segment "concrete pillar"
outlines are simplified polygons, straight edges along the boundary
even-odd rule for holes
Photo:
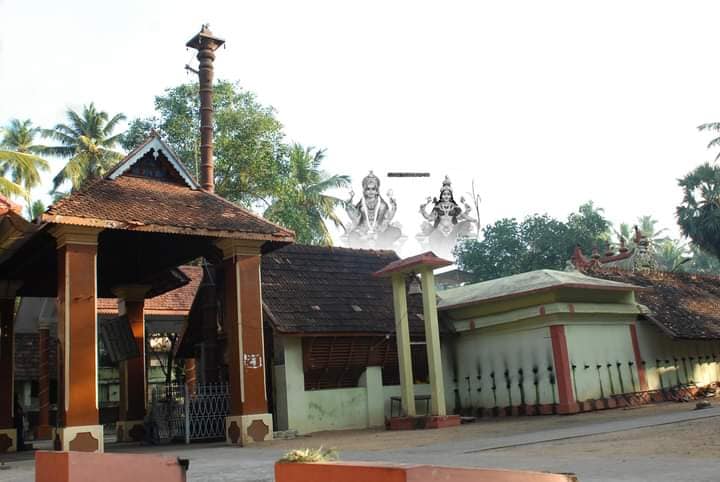
[[[52,439],[53,429],[50,425],[49,413],[50,405],[50,387],[49,364],[49,346],[50,340],[49,327],[47,323],[41,322],[39,329],[39,368],[38,391],[38,405],[39,409],[38,416],[38,425],[36,431],[36,438],[39,440],[47,440]]]
[[[142,441],[145,437],[144,422],[147,406],[147,382],[145,344],[144,298],[150,287],[143,285],[117,287],[113,291],[118,298],[118,314],[127,316],[138,351],[140,356],[120,362],[119,370],[120,382],[120,401],[118,419],[116,426],[117,440],[121,442]]]
[[[307,415],[307,402],[305,390],[302,343],[302,337],[283,336],[284,356],[284,363],[285,393],[287,428],[291,430],[296,430],[301,433],[312,431],[307,428],[312,426],[309,422]]]
[[[56,239],[58,259],[58,293],[57,297],[59,389],[58,400],[59,429],[56,434],[55,447],[60,450],[103,452],[103,427],[99,423],[97,380],[97,319],[96,310],[97,242],[99,229],[59,225],[51,231]]]
[[[578,413],[579,407],[574,397],[569,357],[564,325],[554,325],[550,327],[550,331],[556,379],[556,385],[558,393],[558,413],[563,414]]]
[[[635,362],[640,387],[640,391],[644,392],[648,390],[647,375],[640,350],[636,326],[633,322],[629,327]]]
[[[227,433],[226,441],[231,444],[242,445],[272,439],[273,429],[272,417],[268,410],[266,390],[260,267],[261,260],[259,243],[240,242],[232,240],[225,240],[217,244],[223,250],[225,325],[226,329],[231,399],[230,404],[230,413],[226,421]]]
[[[385,404],[382,377],[382,367],[370,366],[361,376],[359,385],[365,387],[367,395],[368,418],[367,423],[368,427],[375,427],[384,426],[385,422]]]
[[[396,335],[401,391],[401,403],[403,412],[405,416],[412,417],[416,416],[416,411],[414,393],[414,380],[412,368],[412,364],[407,303],[406,298],[406,294],[405,273],[399,273],[392,276],[394,308]]]
[[[421,273],[423,308],[428,366],[431,389],[431,414],[437,416],[443,416],[447,415],[446,409],[444,383],[443,377],[441,351],[435,289],[434,275],[432,268],[422,268]]]
[[[14,388],[14,331],[15,295],[20,283],[2,280],[0,284],[0,453],[17,451],[18,435],[15,427],[14,412],[14,401],[15,397]]]

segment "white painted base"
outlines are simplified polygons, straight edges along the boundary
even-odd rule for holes
[[[60,438],[62,451],[90,451],[100,453],[104,453],[104,434],[102,425],[91,425],[87,426],[83,426],[61,427],[57,429],[57,436]],[[92,442],[92,438],[96,441],[97,448],[93,450],[85,448],[88,442]]]
[[[144,420],[133,420],[131,421],[117,421],[116,424],[117,442],[131,442],[142,441],[144,437]],[[143,429],[143,437],[137,440],[131,436],[131,432],[137,425]]]
[[[7,442],[6,437],[11,440],[11,445],[4,450],[5,451],[0,450],[0,453],[8,453],[17,451],[17,433],[16,429],[12,428],[13,429],[0,429],[0,443],[4,446]]]
[[[257,414],[237,416],[228,416],[226,419],[226,440],[228,444],[245,446],[257,442],[272,440],[273,436],[273,428],[272,415],[267,412],[262,414]]]

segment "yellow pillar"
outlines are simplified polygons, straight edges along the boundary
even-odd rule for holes
[[[428,366],[431,389],[431,414],[437,416],[446,416],[446,406],[444,392],[444,388],[439,331],[436,302],[436,298],[434,277],[432,268],[423,268],[421,272],[423,307],[423,312],[425,327]]]
[[[414,381],[412,369],[412,364],[406,292],[405,275],[403,272],[392,275],[395,323],[396,325],[396,336],[401,389],[401,398],[402,408],[405,415],[411,417],[416,415],[414,395]]]

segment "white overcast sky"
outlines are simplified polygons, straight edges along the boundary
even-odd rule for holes
[[[383,178],[382,192],[392,187],[399,202],[398,218],[411,240],[421,222],[416,208],[427,195],[437,196],[443,176],[450,175],[457,195],[469,191],[473,178],[482,197],[481,222],[546,212],[561,219],[588,199],[596,202],[613,222],[633,222],[640,215],[651,214],[677,235],[674,211],[682,196],[676,179],[716,154],[704,149],[711,135],[695,130],[700,123],[720,120],[720,68],[717,36],[720,2],[607,1],[603,2],[507,1],[500,2],[300,1],[61,1],[0,0],[0,125],[12,118],[28,118],[47,128],[62,120],[64,111],[92,101],[111,114],[123,112],[130,118],[152,114],[154,95],[190,79],[182,67],[193,57],[183,45],[207,21],[215,34],[227,39],[227,49],[217,52],[216,75],[256,92],[261,102],[274,106],[290,140],[327,149],[326,170],[351,175],[357,193],[360,180],[371,168]],[[384,175],[391,170],[430,171],[431,180],[387,180]],[[404,254],[417,250],[411,241]],[[62,163],[53,161],[53,175]]]

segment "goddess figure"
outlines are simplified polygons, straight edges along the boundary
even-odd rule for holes
[[[390,190],[387,194],[389,203],[384,200],[380,194],[380,180],[372,171],[362,180],[363,198],[354,204],[354,192],[350,191],[350,197],[346,204],[346,211],[352,222],[347,230],[346,240],[351,247],[362,248],[377,248],[388,249],[392,248],[394,243],[401,238],[401,230],[392,221],[397,209],[397,204]]]
[[[436,254],[443,256],[450,256],[458,238],[466,237],[471,234],[477,221],[468,214],[472,211],[471,206],[466,202],[464,197],[459,198],[462,206],[455,201],[449,179],[446,175],[441,188],[439,198],[427,198],[425,203],[420,205],[420,213],[426,220],[421,227],[421,233],[417,237],[418,241],[425,246],[429,246]],[[433,209],[428,213],[426,207],[433,203]]]

